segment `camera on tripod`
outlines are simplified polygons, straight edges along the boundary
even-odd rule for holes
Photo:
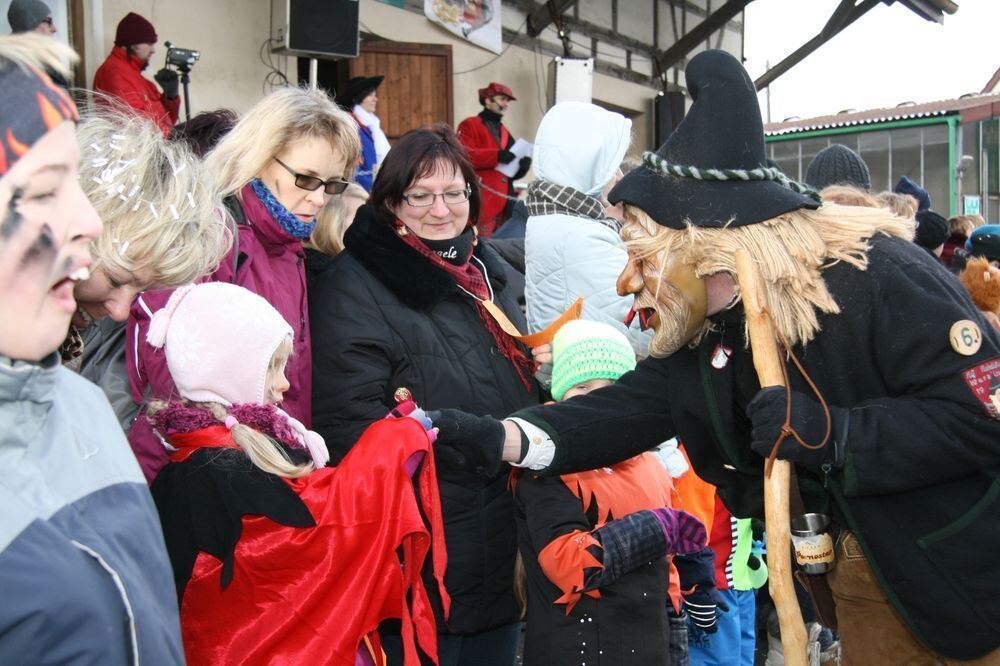
[[[172,65],[182,72],[190,72],[195,63],[200,59],[200,52],[196,50],[182,48],[173,46],[168,40],[164,45],[167,49],[166,60],[167,65]]]

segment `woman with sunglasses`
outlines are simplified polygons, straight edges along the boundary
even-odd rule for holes
[[[332,197],[345,191],[360,150],[356,124],[322,91],[289,87],[273,92],[252,107],[205,158],[205,171],[213,175],[237,229],[235,247],[209,279],[234,283],[262,296],[281,313],[294,330],[294,349],[285,371],[293,388],[284,394],[282,409],[309,427],[312,378],[309,325],[302,241],[309,239],[317,214]],[[138,341],[138,359],[129,364],[134,398],[138,403],[148,398],[169,399],[175,391],[161,353],[156,355],[144,338],[150,316],[165,304],[170,293],[143,294],[132,307],[129,335]],[[145,419],[138,419],[129,436],[134,448],[148,452],[155,439]],[[155,465],[143,464],[150,481],[168,460],[164,450]]]
[[[477,414],[505,415],[539,401],[531,352],[502,330],[486,304],[491,301],[522,331],[525,324],[512,289],[508,287],[503,259],[477,237],[473,226],[481,201],[474,170],[463,147],[446,125],[410,131],[396,143],[377,173],[368,204],[360,207],[344,238],[345,249],[325,269],[308,276],[313,347],[313,427],[326,439],[334,464],[347,453],[367,425],[375,421],[407,393],[425,409],[457,408]],[[437,619],[440,665],[511,666],[519,637],[518,613],[512,589],[515,548],[512,499],[507,490],[507,471],[498,463],[491,469],[470,469],[463,461],[437,457],[448,561],[445,581],[451,600],[447,620],[441,600],[431,597]],[[400,664],[398,628],[384,627],[381,634],[391,664]]]

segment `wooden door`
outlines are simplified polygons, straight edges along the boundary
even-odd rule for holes
[[[390,141],[394,141],[409,130],[438,122],[453,123],[452,53],[450,45],[430,45],[384,41],[380,42],[362,42],[360,57],[349,61],[349,76],[385,76],[378,90],[377,114],[381,121],[381,126]]]

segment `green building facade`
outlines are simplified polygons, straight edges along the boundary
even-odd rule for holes
[[[926,104],[848,113],[803,120],[793,120],[767,125],[765,129],[768,155],[791,177],[804,181],[808,165],[817,152],[834,143],[844,144],[859,153],[869,167],[872,192],[891,190],[901,176],[907,175],[926,189],[931,197],[933,209],[946,216],[977,213],[993,224],[1000,224],[1000,95],[977,95]]]

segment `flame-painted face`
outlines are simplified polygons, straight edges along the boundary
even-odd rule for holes
[[[664,249],[658,251],[649,247],[660,228],[645,215],[632,209],[627,208],[621,236],[629,246],[628,261],[616,284],[618,294],[622,296],[634,295],[634,303],[625,322],[629,324],[638,315],[642,329],[654,329],[655,333],[650,345],[650,354],[659,357],[668,356],[681,348],[691,340],[705,324],[707,309],[707,289],[705,280],[697,276],[693,266],[683,262],[681,257]]]

